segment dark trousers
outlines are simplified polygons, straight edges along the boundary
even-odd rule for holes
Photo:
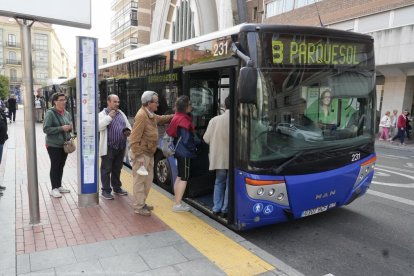
[[[11,122],[12,120],[12,116],[13,118],[13,122],[15,122],[16,114],[16,110],[9,110],[9,118]]]
[[[396,136],[393,137],[392,141],[396,140],[398,137],[400,140],[401,144],[404,143],[405,135],[405,129],[401,130],[401,128],[398,128],[398,132]]]
[[[51,164],[50,173],[50,177],[52,188],[53,189],[58,188],[62,186],[62,179],[64,168],[68,154],[64,152],[63,148],[59,148],[53,147],[48,146],[47,149],[50,158]]]
[[[125,153],[125,149],[113,149],[108,147],[107,151],[107,155],[101,157],[101,165],[100,169],[102,186],[102,192],[106,192],[111,193],[112,188],[114,191],[121,189],[122,184],[120,180],[120,176],[121,170],[123,166],[123,161]]]

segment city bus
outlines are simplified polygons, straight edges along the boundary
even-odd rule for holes
[[[122,109],[133,124],[133,119],[141,104],[140,99],[143,91],[152,90],[159,94],[158,114],[170,114],[174,112],[174,100],[181,95],[189,95],[193,108],[193,121],[198,137],[202,138],[210,120],[223,112],[224,100],[227,96],[231,99],[230,120],[228,211],[227,217],[216,216],[212,211],[215,176],[214,171],[209,171],[209,145],[202,143],[194,160],[185,196],[186,202],[229,227],[238,230],[245,230],[313,215],[346,205],[365,194],[372,180],[376,158],[374,143],[376,95],[373,37],[352,32],[316,27],[252,24],[242,24],[232,28],[157,48],[148,47],[144,50],[136,49],[127,58],[99,67],[99,89],[101,102],[104,106],[108,94],[119,94]],[[159,148],[155,154],[154,183],[171,192],[177,172],[176,160],[173,156],[166,158],[161,152],[161,138]],[[168,126],[159,126],[160,139]]]

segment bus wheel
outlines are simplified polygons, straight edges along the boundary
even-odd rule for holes
[[[171,188],[171,169],[169,163],[168,163],[166,158],[164,157],[162,153],[157,153],[155,157],[154,173],[154,177],[156,182],[158,185],[168,189],[169,191]]]

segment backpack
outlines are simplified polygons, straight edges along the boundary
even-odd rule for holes
[[[173,155],[174,155],[180,141],[181,141],[181,137],[179,137],[179,138],[176,145],[174,145],[174,137],[169,136],[166,132],[162,138],[162,142],[161,149],[165,157],[167,158]]]

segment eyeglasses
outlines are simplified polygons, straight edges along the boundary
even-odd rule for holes
[[[151,101],[151,103],[159,104],[159,102],[157,101]]]

